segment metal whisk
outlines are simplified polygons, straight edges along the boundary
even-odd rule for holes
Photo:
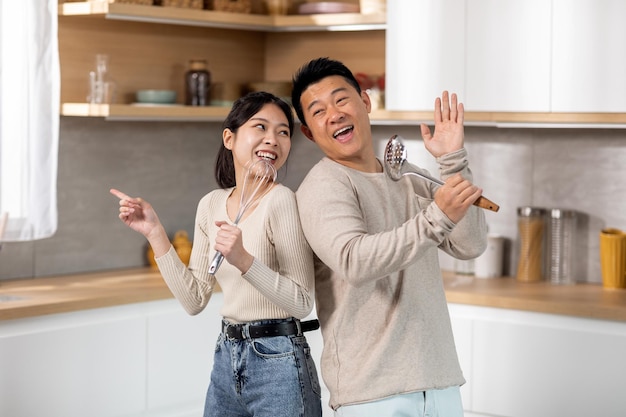
[[[259,159],[248,165],[242,186],[238,213],[234,221],[234,225],[237,225],[246,210],[251,206],[253,202],[257,201],[270,190],[269,184],[275,182],[277,174],[275,167],[269,162],[263,159]],[[220,251],[216,252],[209,268],[209,272],[212,276],[217,272],[224,258],[223,254]]]

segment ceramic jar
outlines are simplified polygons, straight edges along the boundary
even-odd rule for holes
[[[172,244],[174,248],[181,260],[185,265],[188,265],[190,259],[192,247],[192,243],[189,239],[187,231],[182,230],[178,230],[175,234]]]

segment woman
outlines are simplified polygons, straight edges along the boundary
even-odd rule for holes
[[[213,368],[203,416],[265,416],[270,417],[321,416],[320,388],[316,370],[299,320],[311,313],[313,302],[314,273],[312,252],[302,233],[294,193],[283,185],[270,181],[258,194],[237,225],[233,223],[238,211],[248,165],[263,158],[278,170],[286,161],[290,150],[294,122],[290,106],[270,93],[258,92],[246,95],[235,102],[223,125],[223,140],[216,160],[215,177],[221,188],[211,192],[202,198],[197,208],[193,248],[188,268],[179,259],[156,213],[150,204],[140,198],[134,198],[112,188],[111,193],[120,199],[119,217],[127,225],[147,238],[154,252],[157,264],[169,288],[188,313],[194,315],[202,311],[208,303],[217,281],[224,295],[222,332],[217,339]],[[216,251],[221,251],[225,260],[214,275],[209,274],[209,268]]]

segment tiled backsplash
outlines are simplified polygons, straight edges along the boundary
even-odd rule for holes
[[[196,206],[201,197],[215,187],[212,162],[222,136],[220,123],[108,122],[101,119],[62,117],[61,124],[58,184],[59,230],[52,238],[26,243],[5,243],[0,252],[0,279],[21,278],[132,267],[145,265],[146,240],[122,224],[117,217],[117,200],[107,192],[111,186],[144,198],[153,204],[170,235],[181,228],[192,234]],[[482,187],[486,196],[501,206],[499,213],[486,212],[490,231],[503,235],[512,243],[517,235],[516,208],[523,205],[576,210],[582,214],[585,233],[580,240],[582,277],[587,281],[600,282],[598,247],[598,233],[602,227],[626,228],[626,130],[566,129],[504,129],[466,126],[466,143],[476,184]],[[308,171],[322,156],[317,147],[298,133],[294,139],[291,155],[285,171],[278,174],[282,182],[295,190]],[[422,146],[418,126],[374,126],[374,138],[383,145],[392,134],[399,134],[409,141],[409,160],[438,174],[433,159]],[[510,275],[515,256],[509,243],[505,265]],[[452,269],[452,260],[442,256],[442,267]]]

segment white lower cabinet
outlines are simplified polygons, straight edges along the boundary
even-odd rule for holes
[[[534,417],[587,416],[620,417],[626,415],[626,397],[623,393],[626,379],[626,323],[605,321],[473,306],[450,304],[450,310],[459,358],[468,383],[462,387],[463,400],[468,416]]]
[[[0,417],[32,417],[37,416],[60,417],[139,417],[189,417],[202,415],[205,393],[208,386],[215,342],[219,329],[222,294],[215,294],[206,311],[195,317],[189,317],[175,299],[8,321],[0,321]]]
[[[202,415],[213,362],[214,347],[220,328],[223,293],[215,293],[203,313],[196,316],[188,316],[175,299],[142,303],[16,320],[0,321],[0,417],[197,417]],[[322,342],[320,330],[306,333],[319,371]],[[321,378],[323,417],[330,417],[334,414],[328,405],[329,394]],[[313,312],[308,319],[316,317]]]
[[[204,313],[194,317],[188,316],[174,299],[0,322],[0,416],[15,417],[189,417],[201,415],[212,366],[214,345],[219,329],[222,294],[216,294]],[[449,304],[450,312],[460,362],[467,382],[461,389],[467,417],[523,417],[586,416],[621,417],[626,415],[626,323],[454,304]],[[318,363],[322,344],[320,331],[306,334]],[[328,404],[328,393],[322,382],[324,417],[333,416]]]
[[[146,354],[145,350],[146,334],[145,319],[139,316],[128,318],[115,315],[109,318],[96,316],[88,313],[83,316],[76,313],[77,321],[73,323],[69,315],[39,318],[34,320],[17,320],[0,324],[0,415],[15,417],[47,416],[62,417],[139,415],[145,407],[145,395],[135,395],[145,393],[146,379]]]

